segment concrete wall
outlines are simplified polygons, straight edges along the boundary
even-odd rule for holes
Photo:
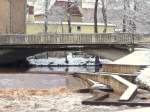
[[[123,65],[119,64],[121,65],[117,64],[104,64],[102,67],[102,72],[118,73],[120,73],[131,74],[131,75],[137,72],[141,72],[139,71],[143,68],[141,66],[131,65]]]
[[[111,86],[113,88],[114,92],[120,95],[124,93],[124,92],[128,87],[124,84],[119,81],[108,75],[100,75],[88,74],[84,73],[84,74],[79,73],[81,74],[77,74],[76,76],[86,81],[88,80],[86,79],[89,79],[100,82],[100,83]]]
[[[0,0],[0,33],[17,33],[21,34],[25,33],[26,28],[25,23],[26,14],[24,13],[26,12],[25,8],[26,4],[26,0]]]
[[[0,33],[5,33],[10,32],[10,24],[9,24],[10,22],[9,11],[10,13],[9,9],[10,11],[9,7],[9,3],[8,0],[0,0]]]

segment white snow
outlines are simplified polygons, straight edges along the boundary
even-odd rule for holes
[[[73,58],[72,53],[69,53],[67,56],[68,63],[67,63],[65,58],[50,58],[50,57],[47,59],[28,59],[29,63],[33,65],[42,66],[46,66],[48,65],[53,66],[60,65],[60,66],[64,65],[68,66],[69,65],[74,65],[72,66],[79,65],[95,65],[95,58],[91,57],[87,58],[81,57],[74,57]],[[105,63],[109,63],[112,62],[106,59],[100,59],[100,61],[103,65]]]
[[[111,63],[115,64],[119,64],[130,65],[150,65],[150,50],[143,49],[145,50],[141,50],[135,51],[132,53],[124,57],[113,62]]]
[[[132,53],[124,57],[113,62],[111,63],[115,64],[119,64],[132,65],[143,65],[148,67],[146,68],[145,69],[140,71],[140,74],[136,79],[137,82],[144,87],[150,88],[150,49],[142,48],[137,48],[136,51],[135,51]]]
[[[136,81],[142,85],[143,87],[147,87],[150,88],[150,66],[148,66],[148,67],[141,71],[141,73],[136,79]]]
[[[34,14],[37,15],[41,14],[45,14],[45,0],[37,0],[34,5]],[[52,5],[53,6],[56,1],[57,0],[49,0],[48,10],[51,9]]]
[[[103,88],[106,89],[104,88],[109,88],[107,86],[99,82],[89,79],[87,80],[90,81],[93,85],[92,84],[91,88],[101,88],[99,89]]]
[[[36,0],[35,4],[34,5],[34,15],[46,14],[45,13],[45,0]],[[50,10],[52,6],[53,6],[56,1],[56,0],[51,0],[47,1],[49,2],[48,5],[48,10]],[[67,0],[57,0],[58,1],[69,1]]]
[[[124,100],[128,101],[132,96],[137,89],[137,85],[133,84],[132,83],[117,75],[112,75],[110,76],[117,80],[121,82],[123,84],[127,86],[128,86],[128,87],[125,92],[121,95],[120,100],[124,101],[122,100]]]
[[[27,94],[20,95],[18,91],[17,90],[17,94],[13,95],[9,95],[3,94],[1,92],[0,105],[0,111],[3,112],[115,112],[120,110],[129,109],[129,107],[125,106],[118,106],[120,107],[114,106],[96,106],[82,105],[81,102],[82,101],[90,97],[92,97],[92,95],[88,94],[70,93],[65,93],[46,95],[26,95]]]

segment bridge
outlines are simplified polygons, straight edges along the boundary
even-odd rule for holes
[[[145,35],[126,33],[109,33],[103,34],[105,33],[97,34],[77,34],[79,33],[73,34],[64,34],[58,33],[60,34],[49,33],[51,34],[37,34],[33,35],[17,34],[1,34],[0,37],[0,64],[4,65],[5,64],[16,63],[14,62],[20,61],[26,59],[26,57],[39,53],[46,51],[66,50],[81,50],[96,49],[111,48],[113,47],[121,49],[132,50],[133,47],[139,45],[145,44],[149,44],[150,40],[148,37],[150,37],[150,35]],[[119,50],[123,53],[125,51]]]

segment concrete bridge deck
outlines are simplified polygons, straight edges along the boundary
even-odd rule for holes
[[[117,47],[115,46],[119,47],[119,52],[124,52],[120,49],[128,49],[132,48],[136,45],[142,44],[145,43],[150,43],[149,35],[144,36],[142,35],[127,33],[109,33],[103,34],[105,33],[91,34],[82,34],[78,33],[74,34],[64,34],[58,33],[60,34],[49,33],[51,34],[38,34],[34,35],[16,34],[0,34],[0,64],[10,63],[15,62],[19,60],[26,59],[26,57],[39,53],[46,51],[67,50],[79,50],[77,49],[83,50],[97,48],[102,49],[106,47],[107,47],[108,53],[105,52],[104,54],[107,54],[107,56],[109,52],[111,56],[112,55],[108,48]],[[114,58],[115,60],[116,58],[116,54]],[[98,52],[98,50],[95,51]],[[119,53],[115,53],[118,54],[120,54]],[[101,49],[100,52],[102,51]]]
[[[40,45],[38,44],[47,45],[82,45],[114,45],[118,44],[120,45],[133,44],[138,44],[141,38],[137,35],[126,33],[108,33],[104,34],[40,34],[32,35],[10,34],[12,35],[6,34],[6,35],[4,34],[0,35],[0,45]]]

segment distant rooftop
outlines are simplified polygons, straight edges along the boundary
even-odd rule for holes
[[[84,26],[89,25],[94,25],[94,23],[80,22],[71,22],[72,25],[86,25]],[[39,24],[44,24],[44,21],[36,21],[32,23]],[[48,24],[62,24],[59,22],[48,22]],[[105,24],[103,23],[98,23],[99,26],[103,26]],[[114,24],[108,24],[108,26],[115,26],[113,27],[117,26]],[[68,22],[63,22],[63,24],[68,24]]]

